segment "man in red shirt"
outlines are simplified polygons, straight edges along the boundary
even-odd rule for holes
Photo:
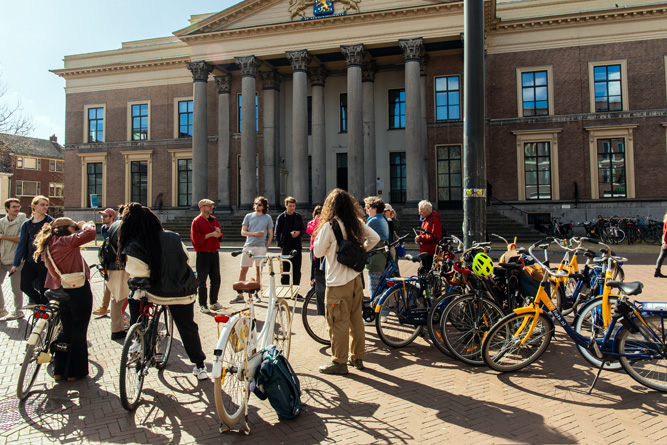
[[[198,284],[198,291],[200,308],[202,313],[208,313],[212,310],[216,311],[222,308],[218,301],[218,295],[221,281],[219,256],[218,251],[222,234],[219,221],[212,215],[214,202],[208,199],[203,199],[198,203],[201,214],[193,219],[191,227],[191,241],[196,254],[196,265]],[[208,277],[210,281],[210,294],[208,294],[211,306],[207,305],[207,294],[206,281]]]
[[[442,226],[440,218],[440,214],[432,209],[432,204],[426,200],[422,200],[418,205],[421,224],[421,228],[432,234],[422,233],[415,238],[415,242],[419,244],[420,252],[425,252],[429,255],[422,260],[422,265],[427,271],[431,269],[437,244],[440,240],[442,231]]]

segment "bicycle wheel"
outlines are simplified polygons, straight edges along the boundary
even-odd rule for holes
[[[658,231],[658,230],[652,227],[650,227],[645,229],[642,235],[642,240],[647,243],[652,244],[656,244],[660,238]]]
[[[240,331],[241,322],[238,318],[230,330],[221,354],[222,366],[222,373],[220,377],[214,379],[214,392],[216,408],[220,420],[226,425],[231,428],[240,421],[244,414],[247,401],[245,378],[246,373],[245,342],[239,335],[238,327]]]
[[[573,327],[576,332],[586,337],[594,337],[601,340],[604,337],[605,333],[602,317],[602,305],[603,301],[600,297],[585,304],[575,318]],[[592,365],[597,368],[601,367],[602,362],[596,355],[584,347],[577,344],[576,346],[582,357]],[[604,360],[608,363],[604,365],[604,369],[609,370],[616,370],[621,368],[620,361],[614,361]],[[609,297],[609,305],[615,305],[618,299],[617,297]],[[617,323],[615,331],[622,325]]]
[[[158,369],[163,369],[166,365],[169,358],[173,340],[173,317],[168,307],[165,307],[158,321],[155,345],[155,352],[153,358],[154,366]]]
[[[666,333],[649,331],[643,324],[638,324],[640,329],[634,333],[624,327],[619,332],[617,338],[617,350],[621,354],[620,363],[629,375],[638,382],[647,387],[658,391],[667,392],[667,352],[658,338],[654,338],[653,333],[663,339]],[[648,316],[643,317],[650,326],[662,326],[663,321],[660,316]],[[633,357],[639,355],[643,358]]]
[[[17,384],[17,397],[21,400],[25,398],[33,385],[41,366],[38,359],[42,353],[49,353],[48,349],[49,343],[47,339],[49,327],[49,322],[45,322],[40,333],[35,334],[36,338],[34,343],[26,345],[25,356],[20,371]],[[30,339],[32,341],[32,333]]]
[[[489,331],[482,344],[482,356],[484,363],[492,369],[501,372],[509,372],[521,369],[529,365],[539,358],[549,345],[553,334],[554,326],[550,318],[540,313],[534,328],[526,340],[526,335],[536,314],[518,314],[512,313],[503,318]]]
[[[329,331],[323,304],[321,306],[318,312],[318,305],[315,287],[312,287],[306,294],[302,308],[302,321],[305,329],[312,339],[319,343],[326,345],[330,345]]]
[[[281,300],[277,307],[274,326],[274,331],[272,344],[276,345],[277,349],[281,350],[285,358],[289,359],[291,340],[290,322],[291,316],[289,305],[285,300]]]
[[[473,294],[466,294],[455,299],[448,304],[443,313],[440,324],[440,330],[443,336],[443,340],[454,357],[468,364],[477,366],[484,364],[481,354],[481,344],[488,331],[505,315],[499,305],[487,298]]]
[[[452,292],[440,296],[435,301],[429,310],[427,318],[427,330],[434,346],[441,352],[449,357],[453,357],[446,344],[445,344],[443,336],[439,328],[442,315],[446,307],[451,301],[453,299],[460,295],[460,292]]]
[[[412,285],[406,285],[407,296],[403,286],[396,286],[388,290],[388,294],[381,306],[380,312],[376,318],[376,328],[379,336],[382,341],[389,346],[394,348],[403,347],[411,343],[419,334],[422,326],[410,324],[405,318],[416,301],[419,293],[419,289]]]
[[[135,409],[138,404],[140,398],[144,380],[144,351],[144,335],[143,326],[139,323],[135,323],[129,330],[124,343],[121,356],[120,377],[119,387],[121,404],[126,410],[131,411]]]

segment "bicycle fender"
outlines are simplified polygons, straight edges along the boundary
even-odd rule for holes
[[[41,333],[46,326],[46,320],[40,319],[36,322],[36,323],[27,341],[28,346],[29,345],[33,345],[34,346],[37,342]]]
[[[212,374],[213,379],[221,377],[222,373],[222,349],[226,343],[229,335],[231,331],[232,327],[239,317],[237,313],[229,319],[225,324],[219,337],[214,353],[213,361]]]

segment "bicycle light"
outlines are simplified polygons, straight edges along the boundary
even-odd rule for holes
[[[216,315],[214,318],[217,323],[225,323],[229,320],[229,316],[225,315]]]

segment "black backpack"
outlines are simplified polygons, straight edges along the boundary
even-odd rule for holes
[[[337,261],[342,264],[353,269],[357,272],[362,272],[367,262],[367,254],[363,247],[359,246],[348,240],[344,239],[339,225],[337,221],[333,220],[331,223],[338,245],[337,254]]]
[[[263,351],[263,360],[256,372],[254,381],[251,384],[250,390],[254,392],[262,401],[268,398],[271,405],[274,408],[280,419],[291,419],[297,416],[300,411],[300,397],[301,393],[299,380],[292,367],[282,353],[273,345]]]
[[[107,236],[99,250],[98,257],[102,266],[109,269],[111,265],[111,269],[115,268],[112,265],[116,262],[117,258],[117,234],[119,225],[114,223],[110,226],[108,231]]]

